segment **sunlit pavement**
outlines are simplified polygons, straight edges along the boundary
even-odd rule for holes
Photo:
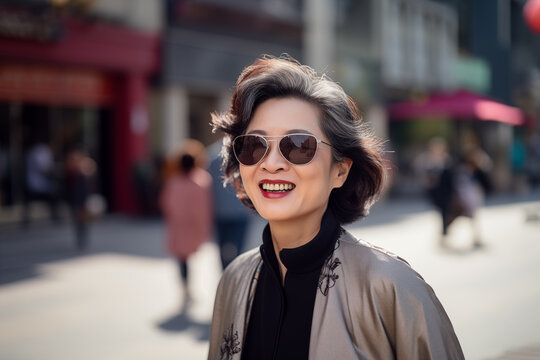
[[[91,234],[91,247],[85,252],[76,252],[69,223],[56,225],[42,222],[23,230],[16,225],[3,225],[0,229],[0,359],[18,360],[27,359],[131,359],[205,359],[213,299],[220,272],[217,248],[211,243],[206,244],[191,260],[191,285],[195,300],[183,311],[183,295],[180,287],[176,264],[166,253],[163,247],[164,231],[160,220],[145,220],[111,216],[94,225]],[[471,236],[467,219],[459,219],[452,225],[446,248],[439,247],[437,214],[423,201],[396,201],[379,203],[366,220],[348,227],[356,236],[397,253],[404,258],[431,284],[450,316],[468,359],[480,359],[519,358],[525,353],[540,357],[540,310],[540,220],[534,220],[534,214],[540,214],[540,193],[526,196],[494,199],[477,216],[485,246],[476,250],[471,247]],[[257,221],[251,226],[249,247],[257,246],[263,222]]]

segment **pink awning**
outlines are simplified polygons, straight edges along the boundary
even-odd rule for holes
[[[451,93],[432,94],[424,99],[419,101],[407,101],[395,103],[388,106],[390,120],[406,120],[411,118],[426,117],[438,117],[443,116],[455,119],[470,119],[496,121],[514,125],[523,125],[526,120],[526,115],[521,109],[503,104],[484,96],[464,90]]]

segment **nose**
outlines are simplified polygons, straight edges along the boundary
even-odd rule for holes
[[[269,145],[268,152],[265,157],[261,163],[261,168],[269,172],[274,173],[281,170],[285,170],[289,168],[289,163],[284,159],[279,150],[279,141],[275,140],[267,140]]]

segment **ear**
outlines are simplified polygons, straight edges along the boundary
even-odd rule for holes
[[[345,158],[339,162],[334,164],[334,169],[333,174],[334,172],[332,188],[341,188],[347,179],[350,170],[352,166],[353,162],[350,158]]]

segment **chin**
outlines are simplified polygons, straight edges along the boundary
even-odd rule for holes
[[[268,221],[281,221],[288,220],[294,217],[294,214],[288,208],[286,212],[283,210],[262,208],[260,209],[256,207],[256,209],[259,215],[263,218]]]

